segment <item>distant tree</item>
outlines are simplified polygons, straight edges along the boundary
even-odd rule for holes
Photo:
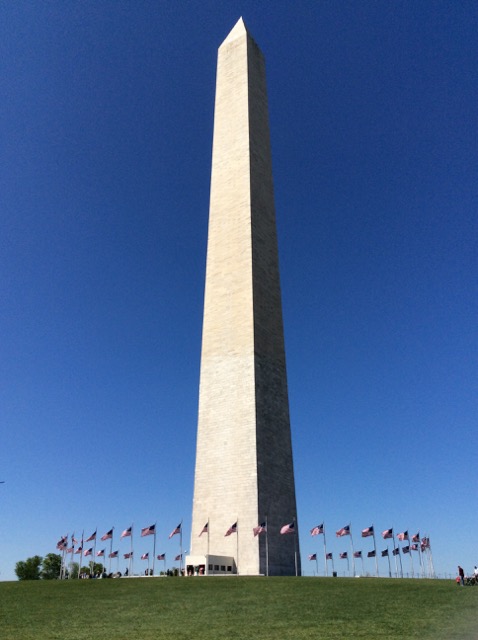
[[[79,568],[79,564],[76,562],[71,562],[68,567],[69,576],[68,574],[69,579],[78,579]]]
[[[24,561],[17,562],[15,568],[15,572],[19,580],[40,580],[40,569],[42,562],[42,557],[38,556],[32,556],[34,557],[28,558]]]
[[[48,580],[57,579],[60,577],[62,557],[58,554],[53,553],[49,553],[44,557],[42,564],[42,569],[40,575],[42,579]]]

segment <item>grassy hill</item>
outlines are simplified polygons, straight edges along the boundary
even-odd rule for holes
[[[258,638],[262,640],[364,638],[385,640],[400,639],[469,640],[478,638],[476,615],[478,600],[478,587],[457,587],[453,581],[425,580],[298,578],[197,577],[193,578],[146,578],[105,580],[14,582],[0,583],[0,627],[2,640],[98,640],[144,640],[168,638],[201,640]]]

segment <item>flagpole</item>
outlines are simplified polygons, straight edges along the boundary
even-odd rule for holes
[[[112,536],[110,540],[110,546],[109,565],[109,573],[111,573],[111,557],[113,544],[114,528],[113,526],[112,531]]]
[[[387,556],[389,567],[389,578],[393,577],[392,576],[390,560],[388,549],[388,544],[387,547]]]
[[[325,569],[325,576],[328,577],[328,573],[327,554],[326,546],[325,527],[325,522],[323,522],[323,537],[324,549]]]
[[[182,526],[183,520],[182,518],[180,525],[180,552],[181,556],[180,571],[180,575],[183,575],[182,572],[182,564],[183,554],[182,535]],[[184,569],[184,574],[184,576],[186,572]]]
[[[397,556],[395,552],[396,547],[395,543],[395,539],[394,530],[392,527],[392,533],[393,549],[393,553],[395,562],[396,574],[397,579],[398,577],[398,571]]]
[[[354,550],[352,534],[351,527],[351,522],[349,522],[349,532],[351,545],[352,551],[352,566],[353,574],[354,578],[356,574],[355,565],[355,561]]]
[[[238,517],[236,520],[236,544],[237,564],[237,575],[239,575],[239,536]]]
[[[129,561],[130,559],[129,566],[129,577],[133,576],[132,575],[133,567],[133,523],[131,526],[130,546],[130,556]]]
[[[156,523],[155,521],[154,530],[154,534],[153,553],[153,565],[152,569],[153,571],[153,575],[154,577],[155,566],[156,546]],[[148,570],[149,568],[149,555],[148,557]]]
[[[266,536],[266,543],[265,541],[266,547],[266,575],[268,578],[269,574],[269,560],[268,541],[268,523],[267,516],[266,516],[265,520],[266,528],[266,532],[265,530]]]
[[[208,572],[209,570],[209,545],[210,541],[209,536],[209,528],[210,530],[209,523],[209,517],[208,515],[207,526],[207,560]]]
[[[79,560],[78,575],[78,580],[80,576],[81,566],[81,556],[83,552],[83,549],[84,531],[83,529],[81,540],[80,547],[81,545],[81,552]]]
[[[378,577],[379,576],[378,565],[377,551],[376,547],[376,543],[375,534],[374,525],[372,525],[372,529],[374,545],[375,556],[376,572],[376,577]]]
[[[293,521],[294,523],[294,547],[295,567],[295,573],[296,577],[298,576],[298,572],[297,551],[297,532],[296,521],[295,517]]]

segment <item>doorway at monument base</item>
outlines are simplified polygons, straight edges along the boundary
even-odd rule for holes
[[[237,568],[234,557],[230,556],[206,555],[188,555],[185,562],[186,568],[185,576],[219,575],[237,575]]]

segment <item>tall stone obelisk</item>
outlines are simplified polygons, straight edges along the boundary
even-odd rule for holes
[[[296,520],[296,508],[280,288],[264,59],[260,50],[248,32],[241,18],[219,48],[218,57],[205,294],[201,361],[197,444],[191,544],[190,554],[233,556],[240,574],[294,575],[300,570],[297,524],[295,534],[280,535],[280,527]],[[253,536],[253,528],[267,520],[268,534]],[[237,522],[237,532],[225,537],[228,527]],[[209,534],[198,536],[207,522]]]

